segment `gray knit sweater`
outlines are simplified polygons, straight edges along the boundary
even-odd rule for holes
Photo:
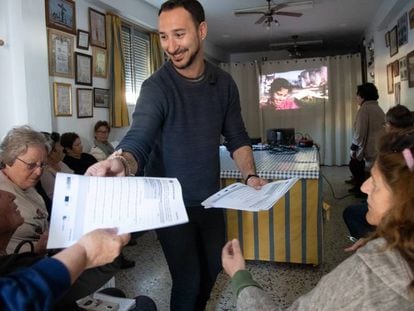
[[[407,286],[414,277],[407,263],[396,250],[380,251],[385,244],[384,239],[377,239],[370,242],[364,247],[360,249],[352,256],[347,259],[331,272],[322,278],[315,288],[295,301],[287,310],[414,310],[414,297],[410,297]],[[249,286],[241,290],[237,300],[237,310],[279,310],[263,290],[255,286]]]
[[[183,196],[186,206],[196,206],[209,196],[219,190],[219,182],[220,166],[219,149],[221,134],[225,137],[228,143],[227,147],[231,153],[243,145],[251,145],[241,115],[241,111],[237,87],[230,75],[217,67],[206,62],[204,77],[197,80],[189,80],[178,74],[171,64],[168,62],[143,83],[133,117],[133,122],[130,129],[117,148],[121,148],[132,153],[142,169],[145,165],[145,176],[168,177],[176,177],[180,181],[183,191]]]

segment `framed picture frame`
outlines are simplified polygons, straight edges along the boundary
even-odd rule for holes
[[[72,116],[72,85],[70,84],[64,83],[54,82],[53,86],[54,100],[54,112],[55,116]]]
[[[84,88],[77,88],[77,117],[80,118],[92,118],[93,116],[93,91],[92,89]]]
[[[394,83],[393,68],[393,64],[391,63],[387,65],[387,88],[388,94],[392,94],[394,91]]]
[[[92,49],[93,55],[93,76],[97,77],[106,78],[107,78],[107,51],[108,50],[97,47],[93,47]]]
[[[76,67],[75,80],[76,84],[93,86],[92,85],[92,56],[85,54],[77,52],[75,52],[75,64],[76,62],[75,69]]]
[[[73,35],[57,30],[51,28],[47,30],[48,38],[48,53],[49,75],[52,76],[57,76],[67,78],[74,78],[74,62],[73,58],[74,44],[74,39]]]
[[[91,45],[96,46],[103,48],[106,48],[106,25],[105,14],[102,13],[91,8],[89,8],[89,27],[91,38]]]
[[[408,41],[408,19],[407,12],[404,12],[402,16],[397,20],[397,28],[398,36],[397,34],[398,42],[398,46],[401,46],[407,43]]]
[[[401,103],[401,95],[400,97],[401,91],[401,86],[400,82],[396,82],[398,83],[395,83],[394,88],[394,95],[395,105],[400,105]]]
[[[414,27],[414,8],[412,8],[409,12],[409,21],[410,29],[413,29]]]
[[[408,84],[409,88],[410,88],[414,87],[414,50],[407,54],[407,70]]]
[[[399,60],[398,59],[399,63],[400,81],[404,81],[408,80],[407,65],[407,58],[405,55],[403,58],[402,56]]]
[[[94,107],[99,108],[109,108],[110,96],[109,89],[95,88],[94,89]]]
[[[385,46],[388,47],[390,46],[390,34],[388,30],[385,34],[385,38],[384,36],[385,42]]]
[[[399,60],[397,60],[392,63],[393,67],[393,73],[394,77],[399,76]]]
[[[390,31],[390,57],[391,57],[398,53],[398,48],[397,31],[397,26],[394,26]]]
[[[77,48],[80,49],[88,50],[89,48],[89,32],[79,29],[77,31]]]
[[[46,22],[46,26],[74,34],[76,34],[76,3],[72,0],[45,0],[45,8]]]

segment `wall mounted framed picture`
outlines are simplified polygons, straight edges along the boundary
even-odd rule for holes
[[[390,94],[394,92],[394,83],[393,68],[393,64],[391,63],[387,65],[387,88],[388,94]]]
[[[91,8],[89,8],[89,27],[91,38],[91,45],[96,46],[103,48],[106,48],[106,26],[105,15],[102,13]]]
[[[401,96],[400,98],[401,90],[401,86],[400,82],[396,82],[398,83],[395,83],[394,88],[394,95],[395,105],[400,105],[401,101],[400,103]]]
[[[77,117],[80,118],[89,118],[93,117],[93,91],[92,89],[82,88],[77,88]]]
[[[99,108],[109,108],[109,104],[110,98],[109,89],[95,88],[94,89],[94,107]]]
[[[409,88],[410,88],[414,87],[414,50],[407,54],[407,68],[408,84]]]
[[[398,53],[398,49],[397,32],[397,26],[394,26],[390,31],[390,57]]]
[[[390,34],[388,30],[385,34],[385,38],[383,39],[385,39],[385,43],[386,47],[389,47],[390,45]]]
[[[414,8],[412,8],[409,12],[409,21],[410,29],[413,29],[414,27]]]
[[[407,65],[407,57],[405,56],[398,60],[399,62],[400,80],[400,81],[404,81],[408,80]]]
[[[85,54],[77,52],[75,52],[75,57],[76,69],[75,80],[76,84],[87,85],[92,86],[92,56]]]
[[[45,8],[46,22],[46,26],[57,29],[74,34],[76,34],[76,5],[74,1],[70,0],[45,0]]]
[[[397,29],[398,35],[397,33],[398,42],[398,46],[401,46],[407,43],[408,41],[408,21],[407,12],[404,12],[402,16],[398,19],[397,24]]]
[[[93,76],[97,77],[106,78],[107,78],[107,51],[108,50],[97,47],[93,47],[92,49],[93,55]]]
[[[73,57],[74,43],[74,39],[73,35],[58,30],[52,29],[47,29],[48,39],[48,52],[49,74],[51,76],[56,76],[68,78],[74,78],[74,62]]]
[[[72,114],[72,84],[54,82],[53,86],[54,98],[54,110],[55,116],[71,116]]]
[[[77,31],[77,48],[80,49],[88,50],[89,48],[89,32],[79,29]]]
[[[398,76],[399,74],[399,60],[397,60],[392,63],[393,67],[393,73],[394,77]]]

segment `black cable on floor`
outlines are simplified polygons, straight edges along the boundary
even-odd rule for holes
[[[345,195],[341,197],[337,197],[335,194],[334,190],[331,184],[325,175],[320,171],[321,172],[320,175],[324,178],[328,185],[331,191],[333,198],[337,200],[341,200],[350,196],[353,196],[353,194],[351,193]]]

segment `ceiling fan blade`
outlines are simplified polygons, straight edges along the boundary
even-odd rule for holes
[[[242,12],[235,12],[233,13],[237,16],[242,15],[257,14],[265,14],[265,12],[261,11],[244,11]]]
[[[293,17],[300,17],[304,14],[300,13],[292,12],[287,12],[279,11],[274,13],[276,15],[288,16]]]
[[[265,15],[264,15],[258,19],[255,23],[256,24],[260,24],[264,22],[267,16]]]
[[[270,11],[275,12],[288,6],[287,4],[278,4],[270,8]]]

